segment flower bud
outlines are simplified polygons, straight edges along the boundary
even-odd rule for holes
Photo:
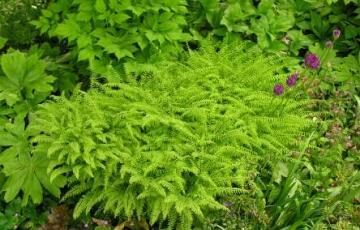
[[[333,36],[334,40],[338,39],[341,35],[341,31],[338,29],[334,29],[333,32]]]
[[[333,48],[333,42],[331,41],[326,41],[325,46],[325,47],[329,49]]]
[[[320,65],[320,59],[317,55],[313,54],[309,54],[305,56],[305,58],[304,62],[306,67],[312,69],[318,69]]]
[[[284,92],[284,88],[282,84],[276,84],[274,87],[274,94],[278,96],[282,95]]]

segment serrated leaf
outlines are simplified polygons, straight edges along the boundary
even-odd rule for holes
[[[42,190],[41,184],[36,176],[33,172],[29,172],[31,173],[27,174],[27,177],[23,185],[24,189],[23,187],[24,194],[22,199],[27,200],[27,197],[31,197],[35,205],[41,203],[43,195]],[[28,202],[24,202],[24,205],[28,204],[26,203]]]
[[[88,35],[81,35],[77,40],[77,44],[80,49],[82,49],[86,47],[91,44],[92,41],[90,36]]]
[[[17,196],[21,189],[26,178],[27,174],[25,174],[21,171],[18,171],[9,176],[6,182],[3,187],[4,192],[5,190],[5,194],[4,198],[6,202],[10,202],[12,200]]]
[[[1,66],[9,81],[10,81],[18,87],[21,87],[21,83],[23,80],[25,75],[26,67],[26,61],[25,54],[18,51],[15,51],[15,52],[4,55],[1,58]]]
[[[14,136],[9,133],[4,131],[0,131],[0,146],[10,146],[14,145],[18,143],[18,139]]]
[[[54,34],[62,37],[66,37],[70,40],[68,41],[72,41],[76,39],[80,36],[81,32],[81,29],[78,23],[74,20],[69,19],[58,25],[54,31]]]
[[[105,0],[96,0],[95,5],[95,9],[100,13],[105,13],[106,11],[106,5],[104,1]]]
[[[41,10],[42,15],[44,15],[46,17],[50,18],[54,15],[53,14],[50,10],[42,9],[44,10]]]
[[[95,51],[91,48],[87,48],[80,50],[78,56],[78,61],[93,59],[95,56]]]
[[[113,21],[119,24],[121,24],[130,18],[130,16],[125,13],[119,13],[112,15],[112,17],[111,17]]]

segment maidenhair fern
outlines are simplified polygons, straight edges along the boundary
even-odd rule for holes
[[[172,228],[190,229],[194,222],[202,221],[206,212],[227,209],[216,200],[220,196],[243,192],[245,183],[256,175],[257,160],[261,157],[269,160],[283,157],[295,143],[295,139],[312,124],[305,119],[305,112],[302,108],[304,101],[274,96],[272,92],[273,84],[286,76],[279,75],[284,64],[282,60],[262,56],[258,49],[243,44],[234,46],[226,46],[218,51],[212,46],[206,46],[201,51],[190,53],[187,63],[174,63],[165,65],[145,77],[133,81],[103,84],[94,83],[88,92],[78,92],[70,99],[58,96],[54,101],[46,103],[32,116],[31,130],[38,135],[32,140],[36,145],[34,154],[45,155],[51,160],[48,169],[52,180],[63,174],[70,176],[74,182],[69,192],[65,197],[82,194],[74,212],[75,217],[96,207],[117,216],[125,215],[131,218],[148,218],[151,224],[160,221]]]

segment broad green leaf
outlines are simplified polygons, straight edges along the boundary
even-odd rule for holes
[[[42,15],[43,15],[48,18],[51,18],[53,15],[52,11],[44,9],[42,10],[41,11]]]
[[[5,192],[5,196],[4,198],[6,202],[10,202],[12,200],[17,196],[20,191],[21,187],[22,188],[26,178],[27,174],[22,171],[16,171],[10,176],[9,176],[6,182],[3,187],[3,189]]]
[[[122,24],[123,23],[131,17],[128,14],[124,13],[119,13],[111,15],[111,19],[115,22],[119,24]]]
[[[85,60],[93,59],[95,56],[95,51],[91,48],[86,48],[81,50],[80,49],[78,56],[78,61]]]
[[[219,7],[219,0],[199,0],[199,1],[206,10],[214,9],[218,7]]]
[[[0,37],[0,49],[2,49],[5,45],[8,39],[3,37]]]
[[[25,54],[18,51],[15,51],[15,52],[4,55],[1,58],[1,66],[9,81],[10,81],[15,85],[18,87],[21,87],[21,83],[23,80],[25,75],[26,69],[26,61]]]
[[[60,193],[60,189],[64,184],[63,179],[55,180],[54,183],[50,183],[50,177],[47,175],[46,170],[48,164],[48,160],[45,155],[39,155],[31,156],[27,149],[21,149],[24,150],[20,152],[16,151],[7,151],[2,153],[0,157],[0,162],[4,167],[4,171],[8,178],[3,188],[5,192],[5,200],[8,202],[14,199],[20,191],[23,191],[23,205],[27,205],[29,197],[37,204],[42,201],[42,185],[52,194],[59,197]]]
[[[41,203],[43,195],[42,188],[40,183],[38,179],[34,173],[30,171],[23,185],[24,186],[23,191],[24,191],[23,200],[24,200],[23,203],[25,206],[27,203],[27,198],[30,197],[31,197],[34,203],[37,204]]]
[[[62,37],[66,37],[70,40],[68,41],[72,41],[76,39],[80,36],[81,32],[81,29],[79,24],[74,20],[69,19],[64,22],[58,25],[54,31],[55,35],[58,35]]]
[[[10,106],[12,106],[17,103],[20,99],[19,95],[8,91],[4,91],[4,92],[0,94],[0,100],[5,100],[7,105]]]
[[[245,0],[243,4],[237,3],[228,6],[228,7],[225,11],[223,19],[221,20],[221,24],[225,25],[230,32],[232,31],[239,32],[246,32],[247,26],[244,25],[244,20],[246,20],[252,15],[256,12],[254,7],[250,1]]]
[[[18,140],[16,137],[5,131],[0,131],[0,146],[11,146],[17,144]]]
[[[105,13],[106,11],[106,5],[104,1],[105,0],[96,0],[95,5],[95,9],[100,13]]]
[[[275,170],[274,168],[273,177],[275,182],[280,183],[282,179],[282,177],[287,177],[289,173],[289,171],[287,165],[283,162],[279,162],[276,166]]]
[[[297,54],[297,53],[299,49],[307,47],[313,44],[313,40],[308,36],[303,34],[302,31],[298,30],[292,30],[287,33],[290,39],[290,49],[292,52]]]
[[[88,35],[81,35],[77,40],[77,44],[80,49],[87,47],[90,43],[91,44],[92,41],[90,36]]]
[[[274,5],[274,0],[261,0],[257,8],[257,13],[260,14],[265,14],[270,10],[272,10],[272,8]]]

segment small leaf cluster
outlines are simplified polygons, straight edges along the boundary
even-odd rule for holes
[[[84,60],[94,61],[100,59],[103,63],[110,58],[118,60],[137,58],[139,60],[147,60],[152,54],[156,54],[160,52],[169,53],[176,51],[180,48],[180,42],[185,41],[189,39],[189,34],[183,32],[183,28],[186,24],[185,14],[187,13],[186,0],[157,1],[113,0],[66,0],[51,3],[47,9],[42,11],[42,15],[39,20],[32,22],[36,27],[40,29],[42,33],[48,32],[49,36],[57,36],[67,39],[71,46],[75,46],[79,61]]]
[[[20,204],[22,203],[20,198],[17,198],[10,202],[11,203],[0,202],[0,228],[4,230],[17,229],[34,229],[41,224],[44,224],[46,220],[46,212],[36,210],[36,206],[31,203],[25,208]]]
[[[306,112],[302,105],[308,104],[306,100],[289,98],[290,102],[282,109],[282,113],[273,109],[282,104],[283,99],[272,95],[272,85],[276,80],[275,71],[281,77],[280,71],[285,63],[283,59],[262,56],[259,49],[248,44],[215,45],[209,41],[200,52],[191,52],[188,61],[163,64],[157,71],[142,75],[137,79],[118,76],[118,83],[101,84],[94,82],[88,92],[77,91],[69,100],[62,95],[51,102],[44,103],[31,117],[30,129],[34,136],[32,140],[35,146],[32,153],[49,159],[48,171],[52,182],[63,176],[69,177],[69,191],[62,199],[82,195],[77,203],[74,212],[75,217],[99,208],[113,215],[141,219],[149,219],[151,224],[161,222],[173,230],[176,226],[189,230],[194,224],[203,222],[208,211],[227,210],[216,197],[246,192],[244,185],[256,175],[256,164],[259,158],[269,161],[285,157],[288,151],[299,144],[296,139],[313,125],[305,117]]]

